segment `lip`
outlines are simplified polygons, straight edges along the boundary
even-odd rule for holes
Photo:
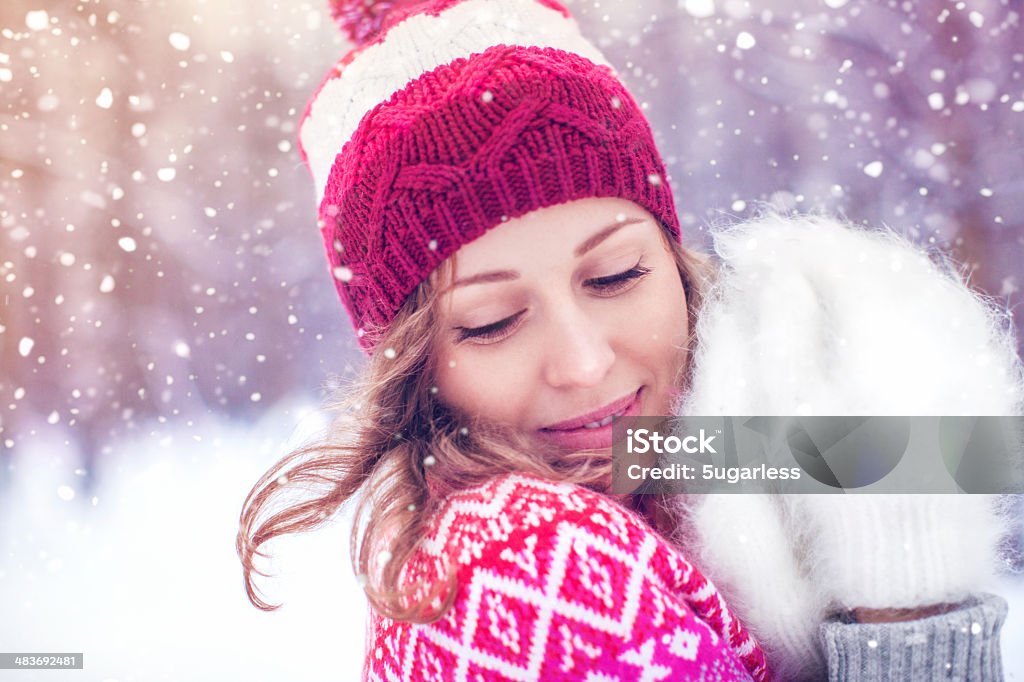
[[[541,430],[555,431],[570,430],[576,429],[588,423],[596,422],[610,415],[620,411],[630,405],[636,397],[639,392],[638,390],[603,407],[574,418],[543,427]]]
[[[643,386],[634,393],[604,407],[576,418],[538,429],[538,433],[543,439],[570,450],[599,449],[610,448],[612,444],[612,429],[614,422],[592,429],[583,428],[583,424],[597,421],[621,411],[621,417],[637,416],[640,412],[644,388]]]

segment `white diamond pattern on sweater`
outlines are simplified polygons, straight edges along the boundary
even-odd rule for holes
[[[672,679],[769,680],[770,676],[761,647],[733,616],[716,588],[638,516],[604,495],[576,486],[550,482],[530,476],[508,474],[449,497],[434,517],[430,529],[403,573],[405,584],[442,577],[446,565],[455,566],[458,586],[453,605],[443,617],[429,624],[408,624],[371,615],[374,641],[370,641],[363,679],[390,682],[431,679],[464,681],[547,680],[654,680]],[[378,647],[385,653],[381,659],[372,654]]]

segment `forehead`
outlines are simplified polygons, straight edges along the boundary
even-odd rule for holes
[[[452,267],[457,276],[485,266],[499,266],[512,267],[518,262],[532,263],[540,260],[571,258],[579,246],[595,233],[613,224],[638,219],[647,219],[653,223],[654,219],[646,210],[627,199],[607,198],[588,198],[542,208],[517,217],[492,228],[476,239],[464,245],[456,252]]]

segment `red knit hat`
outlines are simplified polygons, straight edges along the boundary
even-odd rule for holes
[[[300,150],[311,171],[320,200],[319,223],[338,292],[357,331],[360,345],[369,354],[409,294],[446,258],[493,226],[536,209],[586,197],[622,197],[647,209],[677,240],[680,235],[672,194],[646,117],[599,51],[583,37],[567,9],[554,0],[335,0],[332,13],[356,44],[327,75],[303,113],[299,131]]]

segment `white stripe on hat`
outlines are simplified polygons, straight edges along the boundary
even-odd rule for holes
[[[367,47],[345,66],[339,76],[326,82],[318,94],[300,131],[300,140],[309,162],[319,200],[323,197],[326,184],[337,154],[356,131],[363,116],[416,78],[440,66],[500,44],[528,47],[552,47],[574,53],[614,70],[598,49],[582,36],[574,19],[532,0],[467,0],[445,10],[436,16],[425,14],[414,15],[390,29],[382,42]]]

